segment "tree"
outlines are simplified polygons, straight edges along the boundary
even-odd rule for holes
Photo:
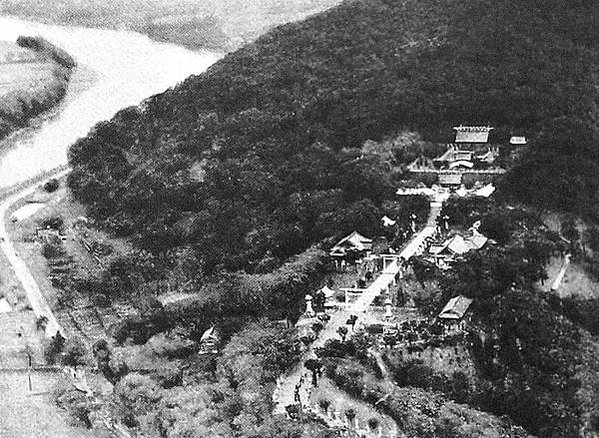
[[[132,373],[127,376],[118,382],[115,387],[113,392],[115,402],[114,407],[116,416],[122,420],[124,424],[130,427],[135,427],[139,425],[143,416],[150,412],[162,397],[162,392],[157,383],[148,376]]]
[[[87,351],[85,346],[80,338],[76,337],[70,337],[66,343],[65,348],[64,354],[62,360],[65,365],[74,367],[76,369],[80,365],[84,365],[88,362],[86,361]]]
[[[348,334],[348,330],[347,327],[342,326],[337,329],[337,333],[340,335],[342,342],[345,342],[346,338]]]
[[[44,356],[48,364],[54,364],[56,361],[58,355],[62,353],[65,345],[65,338],[58,331],[55,336],[51,337],[49,341],[44,350]]]
[[[580,234],[575,222],[572,218],[569,218],[563,222],[561,226],[561,232],[563,236],[573,244],[577,243],[580,238]]]
[[[377,418],[371,417],[373,418],[369,418],[367,423],[368,423],[369,428],[373,431],[375,431],[380,426],[380,422]]]
[[[323,328],[324,327],[322,323],[317,321],[318,322],[313,323],[311,327],[312,329],[315,333],[319,333]]]
[[[308,370],[312,372],[312,380],[313,386],[317,386],[318,382],[318,378],[322,372],[322,366],[323,366],[321,361],[317,359],[309,359],[305,361],[304,365]]]
[[[44,184],[44,189],[45,191],[50,193],[56,191],[59,187],[60,185],[58,180],[54,178],[52,178]]]
[[[40,315],[36,320],[36,329],[39,330],[45,330],[46,327],[48,322],[49,321],[47,316],[45,315]]]
[[[511,236],[511,224],[506,216],[499,214],[491,214],[484,217],[481,223],[480,232],[484,235],[496,241],[500,245],[505,245],[509,240]]]
[[[42,255],[48,259],[62,257],[67,253],[60,243],[56,242],[51,243],[47,242],[42,245]]]
[[[318,403],[320,408],[321,408],[324,413],[327,414],[328,412],[329,406],[330,408],[331,402],[327,399],[320,399]]]
[[[356,416],[356,412],[353,408],[349,408],[345,411],[345,415],[348,420],[348,421],[350,424],[350,426],[353,426],[353,423]]]
[[[317,312],[323,312],[326,299],[325,295],[321,290],[314,295],[312,305],[313,303],[313,309]]]
[[[414,274],[418,282],[419,282],[423,288],[425,281],[433,279],[438,272],[437,268],[434,264],[429,262],[425,260],[420,256],[416,256],[411,259],[411,263]]]
[[[586,230],[585,235],[585,239],[588,243],[588,246],[594,251],[599,251],[599,227],[598,227],[594,225],[590,225]]]
[[[41,221],[40,226],[44,228],[50,228],[56,230],[60,230],[63,228],[64,222],[63,218],[59,216],[51,216],[45,218]]]
[[[346,322],[347,325],[351,325],[352,329],[352,331],[354,330],[356,322],[357,322],[358,318],[356,315],[350,315]]]

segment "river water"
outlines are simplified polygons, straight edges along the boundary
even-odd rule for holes
[[[20,35],[39,35],[65,50],[76,59],[79,65],[72,76],[67,94],[63,102],[53,110],[35,119],[29,127],[17,131],[0,142],[0,188],[10,186],[67,162],[67,152],[69,145],[86,134],[97,122],[109,119],[122,108],[137,104],[147,97],[159,93],[183,80],[190,75],[200,73],[220,58],[222,54],[207,52],[196,52],[171,44],[155,42],[140,34],[133,32],[48,25],[17,19],[0,17],[0,40],[13,41]]]

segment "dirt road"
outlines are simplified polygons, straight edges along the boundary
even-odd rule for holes
[[[13,269],[17,278],[26,292],[27,298],[37,319],[43,316],[47,318],[45,333],[47,337],[55,336],[58,331],[63,336],[67,337],[56,319],[51,309],[45,300],[38,285],[25,263],[19,256],[16,251],[8,233],[6,227],[7,214],[11,206],[21,199],[35,192],[40,185],[39,181],[11,195],[0,202],[0,248],[6,257]],[[63,170],[52,176],[55,178],[59,178],[67,174],[70,170]]]

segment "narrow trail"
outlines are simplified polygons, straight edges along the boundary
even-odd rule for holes
[[[562,265],[558,274],[556,278],[552,284],[550,290],[558,293],[559,298],[564,298],[564,294],[560,289],[561,284],[564,279],[565,275],[570,263],[571,259],[571,254],[566,254]]]
[[[299,362],[292,370],[277,381],[277,387],[273,395],[274,407],[273,414],[286,414],[286,406],[295,404],[294,396],[295,388],[306,373],[304,366],[306,360],[316,358],[315,350],[331,339],[339,338],[337,331],[340,327],[346,326],[346,322],[350,315],[358,315],[366,312],[373,300],[395,282],[397,275],[402,268],[396,259],[382,271],[377,278],[362,294],[358,300],[351,305],[337,309],[331,316],[325,327],[318,335],[316,339],[302,356]],[[443,202],[449,197],[448,192],[435,194],[430,203],[430,211],[425,227],[412,237],[410,241],[398,256],[406,261],[421,251],[426,244],[426,240],[434,235],[436,230],[436,221],[440,214]],[[307,391],[303,390],[300,394],[303,404],[308,398]]]
[[[11,206],[23,198],[35,192],[40,185],[39,180],[8,196],[0,202],[0,248],[6,257],[13,269],[17,278],[22,286],[36,318],[47,317],[47,322],[45,332],[46,337],[54,336],[59,331],[63,337],[67,336],[55,317],[50,307],[46,301],[37,283],[26,264],[18,255],[11,240],[6,228],[6,219],[7,213]],[[47,178],[59,178],[67,174],[71,170],[63,169]]]

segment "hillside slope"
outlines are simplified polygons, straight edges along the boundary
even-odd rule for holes
[[[379,156],[353,151],[368,139],[378,140],[407,128],[421,132],[425,139],[450,140],[454,124],[489,123],[496,127],[493,140],[505,141],[511,133],[524,133],[533,139],[531,153],[522,165],[527,177],[518,179],[519,169],[506,187],[522,198],[548,206],[576,208],[595,196],[597,184],[591,177],[595,164],[596,97],[595,78],[598,36],[592,30],[599,16],[595,2],[454,0],[396,1],[354,1],[299,23],[283,26],[218,62],[209,71],[146,101],[142,107],[125,110],[72,147],[70,157],[74,170],[70,180],[73,193],[120,234],[136,236],[143,247],[157,253],[183,244],[194,247],[206,272],[219,265],[238,270],[270,253],[282,259],[327,236],[355,228],[374,226],[382,202],[393,194],[387,165]],[[577,188],[566,192],[568,205],[553,189],[575,180]],[[546,157],[552,158],[550,167],[530,165]],[[557,129],[560,134],[552,144],[546,140]]]
[[[139,107],[125,109],[72,146],[69,157],[73,170],[69,178],[70,189],[100,225],[130,239],[140,251],[85,285],[91,294],[114,300],[124,296],[149,297],[162,293],[161,276],[197,298],[194,305],[180,304],[168,322],[156,322],[155,315],[124,323],[121,340],[138,330],[140,343],[172,324],[195,328],[240,317],[295,320],[304,294],[314,290],[327,266],[327,254],[318,245],[355,229],[369,236],[384,235],[379,222],[383,213],[407,223],[421,200],[394,201],[395,184],[402,176],[402,165],[424,151],[434,151],[434,141],[451,141],[453,125],[460,124],[493,124],[493,142],[505,143],[514,133],[530,137],[530,147],[502,183],[502,195],[546,207],[593,214],[597,192],[597,36],[598,6],[592,1],[441,0],[352,0],[326,13],[275,30],[171,90],[148,99]],[[581,429],[596,430],[596,371],[583,352],[583,331],[553,308],[533,285],[544,278],[543,262],[558,247],[524,209],[508,208],[491,199],[495,232],[506,241],[464,259],[442,278],[441,307],[449,297],[466,292],[478,301],[473,311],[481,343],[470,342],[482,374],[462,398],[473,406],[507,417],[531,433],[546,437],[578,436]],[[444,379],[436,390],[452,392]]]

